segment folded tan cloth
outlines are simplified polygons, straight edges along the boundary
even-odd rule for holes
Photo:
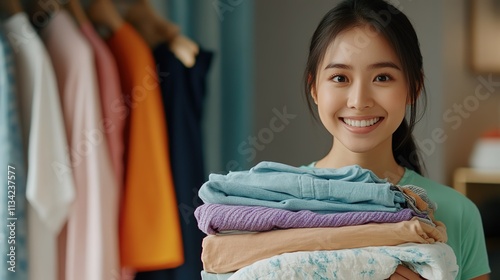
[[[246,234],[224,235],[210,235],[204,238],[202,256],[204,271],[212,273],[225,273],[234,271],[260,260],[284,253],[301,251],[334,250],[375,246],[389,246],[407,243],[415,243],[428,244],[436,242],[447,242],[446,228],[443,223],[436,221],[436,228],[415,218],[411,220],[396,223],[370,224],[332,228],[303,228],[279,230]]]

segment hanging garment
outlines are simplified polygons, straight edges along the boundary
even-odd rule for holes
[[[15,63],[12,49],[4,34],[0,33],[0,169],[0,181],[3,187],[0,192],[0,217],[4,224],[0,232],[0,245],[2,256],[0,267],[0,279],[24,280],[28,278],[28,264],[26,206],[26,179],[25,152],[22,145],[22,131],[19,114],[19,103],[15,82]]]
[[[162,78],[157,72],[151,51],[137,32],[128,24],[123,24],[108,40],[108,44],[117,62],[124,97],[118,109],[124,117],[130,117],[127,139],[128,139],[125,174],[125,184],[120,221],[120,253],[122,266],[133,268],[139,271],[178,267],[183,263],[182,237],[179,222],[178,209],[173,182],[169,156],[167,131],[159,84]]]
[[[99,100],[102,110],[102,118],[101,122],[109,154],[113,168],[114,185],[103,186],[102,192],[106,191],[106,211],[101,215],[103,231],[102,234],[101,253],[103,254],[101,258],[103,271],[114,271],[113,275],[117,275],[120,270],[119,259],[118,223],[119,211],[119,198],[123,187],[123,167],[124,137],[123,133],[125,122],[125,118],[121,118],[119,114],[113,110],[113,104],[119,104],[121,97],[121,87],[115,60],[108,47],[95,31],[90,22],[85,22],[80,27],[82,33],[86,38],[92,48],[94,55],[99,95]]]
[[[110,154],[117,183],[120,190],[123,188],[124,150],[124,136],[125,118],[114,106],[120,105],[122,95],[119,76],[116,62],[109,48],[97,33],[90,22],[85,22],[80,27],[82,32],[89,42],[93,49],[95,57],[95,64],[97,72],[98,84],[102,109],[103,123],[105,130],[107,143]]]
[[[194,216],[194,210],[202,203],[197,194],[200,187],[206,179],[202,146],[202,130],[201,126],[203,111],[203,106],[206,93],[205,81],[213,54],[201,49],[196,58],[195,66],[187,69],[169,49],[167,44],[160,44],[154,50],[154,55],[160,75],[160,84],[168,129],[170,158],[174,183],[178,204],[182,234],[185,261],[183,265],[175,269],[140,273],[136,274],[136,280],[173,279],[199,279],[202,266],[200,258],[203,235],[198,229],[196,220]]]
[[[69,160],[68,147],[56,79],[51,60],[40,38],[31,25],[26,13],[19,13],[7,19],[4,23],[4,29],[14,50],[16,65],[17,80],[25,147],[28,166],[26,195],[29,202],[28,209],[29,222],[28,227],[29,243],[30,279],[35,280],[40,279],[40,275],[44,275],[44,279],[52,280],[57,278],[57,236],[66,220],[70,205],[74,201],[75,194],[73,176]]]
[[[42,31],[42,36],[53,63],[56,72],[57,80],[63,111],[76,189],[76,199],[69,214],[67,226],[65,279],[78,280],[97,279],[108,280],[119,275],[117,264],[111,263],[107,259],[112,253],[107,251],[112,245],[106,243],[111,239],[107,238],[116,232],[116,218],[117,192],[116,182],[107,147],[105,130],[103,126],[103,119],[96,78],[93,52],[88,43],[82,35],[69,15],[64,9],[55,14],[49,23]]]

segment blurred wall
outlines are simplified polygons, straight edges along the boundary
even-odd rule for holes
[[[469,160],[475,140],[485,131],[494,128],[500,128],[500,73],[474,73],[468,69],[468,39],[469,35],[468,24],[469,18],[468,14],[470,1],[464,0],[457,1],[445,0],[443,4],[444,31],[442,55],[444,60],[444,84],[442,116],[445,132],[448,138],[444,144],[444,170],[446,178],[451,182],[454,169],[458,167],[468,166]],[[499,36],[498,32],[491,36]]]
[[[400,8],[409,18],[414,26],[418,36],[423,57],[427,102],[424,114],[417,126],[414,133],[416,142],[420,149],[421,156],[424,162],[427,176],[439,182],[445,183],[443,160],[443,146],[440,142],[440,138],[436,137],[442,129],[443,123],[440,117],[442,113],[443,95],[443,59],[442,55],[443,43],[443,8],[442,1],[429,0],[417,1],[406,0],[401,2]]]
[[[453,172],[457,167],[467,166],[474,142],[486,130],[500,126],[500,75],[474,73],[469,70],[467,58],[468,46],[468,13],[470,0],[392,0],[411,20],[418,34],[424,61],[428,102],[425,115],[418,125],[414,133],[426,166],[427,175],[435,180],[451,186]],[[278,161],[294,165],[307,164],[322,157],[330,148],[331,138],[321,124],[313,119],[308,110],[302,87],[302,77],[307,56],[309,40],[323,15],[339,1],[335,0],[316,0],[312,1],[294,0],[254,0],[254,33],[255,93],[253,101],[254,113],[252,130],[241,140],[239,153],[252,165],[264,160]],[[164,11],[164,1],[153,0]],[[225,0],[218,0],[209,3],[226,3]],[[207,34],[207,38],[212,38],[213,34]],[[213,12],[213,8],[206,11]]]
[[[281,162],[293,165],[303,165],[319,158],[329,150],[331,143],[331,137],[319,122],[314,121],[308,110],[302,87],[302,77],[307,57],[309,41],[319,21],[326,11],[332,7],[332,1],[324,0],[314,2],[297,0],[277,0],[273,1],[255,1],[255,8],[255,77],[255,92],[254,107],[256,111],[252,136],[258,140],[258,145],[253,145],[255,152],[254,163],[264,160],[269,160]],[[280,119],[273,127],[273,121],[286,113],[288,117],[284,120]],[[272,129],[275,126],[279,128]]]

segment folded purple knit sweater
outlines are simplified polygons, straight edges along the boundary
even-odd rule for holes
[[[369,223],[388,223],[406,221],[417,215],[413,210],[406,208],[396,212],[350,212],[327,214],[322,214],[316,213],[306,210],[294,211],[257,206],[223,205],[224,204],[203,204],[196,209],[194,214],[198,222],[198,226],[205,234],[214,234],[224,231],[232,230],[249,231],[266,231],[274,229],[301,228],[326,227],[336,227],[358,225]]]

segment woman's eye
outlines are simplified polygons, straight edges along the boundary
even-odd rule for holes
[[[391,80],[391,77],[388,75],[380,75],[376,77],[375,80],[377,82],[386,82]]]
[[[347,78],[344,76],[340,75],[336,75],[334,76],[333,76],[331,80],[334,82],[341,83],[347,82]]]

